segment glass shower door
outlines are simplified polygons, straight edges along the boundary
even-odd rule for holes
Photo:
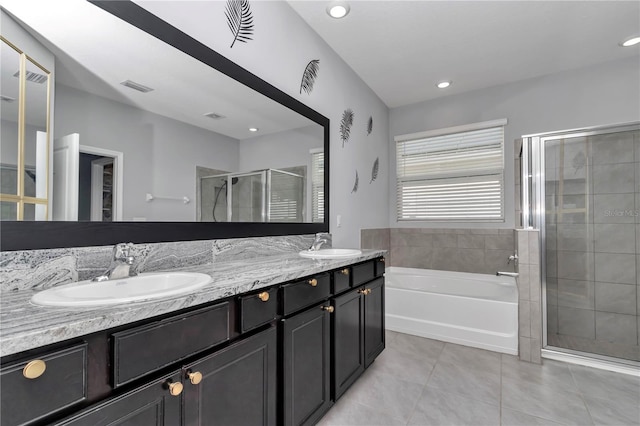
[[[536,187],[538,208],[534,214],[534,222],[543,235],[543,281],[546,297],[546,346],[640,362],[639,334],[640,330],[640,214],[640,132],[637,125],[616,129],[606,129],[533,137],[534,151],[533,175],[538,177]]]

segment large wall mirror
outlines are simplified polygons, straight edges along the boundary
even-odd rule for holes
[[[10,250],[103,245],[126,241],[153,242],[328,232],[329,120],[290,96],[272,86],[172,26],[133,2],[69,0],[62,6],[49,1],[38,3],[12,0],[3,5],[3,19],[11,19],[55,57],[50,131],[40,133],[27,122],[20,134],[29,143],[32,134],[43,133],[49,150],[41,160],[47,163],[39,170],[27,155],[23,161],[23,181],[46,182],[39,191],[46,195],[39,211],[29,214],[2,199],[1,250]],[[10,131],[20,124],[4,111],[15,105],[5,102],[2,92],[2,169],[11,167],[5,147],[15,143]],[[2,82],[14,82],[15,65],[2,61]],[[22,99],[17,103],[27,111],[37,107]],[[20,49],[21,39],[13,40],[3,33],[5,40]],[[36,84],[26,77],[22,83],[28,89]],[[181,2],[180,7],[189,7],[189,2]],[[20,170],[18,162],[12,173]]]

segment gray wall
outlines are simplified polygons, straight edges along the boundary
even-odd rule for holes
[[[396,197],[395,184],[395,147],[393,143],[389,143],[389,185],[390,189],[389,214],[391,227],[426,227],[514,228],[514,190],[513,145],[515,139],[528,134],[640,120],[640,63],[636,57],[582,69],[569,71],[485,89],[417,104],[391,109],[389,117],[389,137],[392,142],[393,136],[507,117],[508,123],[505,129],[505,223],[453,223],[397,222],[395,207]]]
[[[191,2],[190,7],[198,8],[197,12],[186,14],[179,4],[172,2],[153,2],[144,5],[161,17],[256,75],[329,118],[331,146],[330,206],[331,210],[330,225],[335,247],[358,247],[360,237],[360,229],[387,226],[389,222],[388,195],[388,109],[372,91],[353,71],[308,25],[285,1],[260,1],[251,3],[256,31],[252,40],[245,43],[237,43],[231,48],[232,36],[227,26],[224,14],[225,2]],[[311,94],[300,93],[300,81],[306,65],[312,59],[320,59],[320,71]],[[339,134],[339,125],[343,111],[349,107],[356,113],[350,140],[343,149]],[[380,157],[380,172],[377,180],[369,184],[373,162]],[[356,193],[351,193],[357,169],[360,179],[360,188]],[[374,118],[373,134],[367,136],[366,127],[369,116]],[[335,219],[339,213],[342,217],[342,227],[337,229]]]
[[[144,217],[148,220],[165,221],[194,221],[196,217],[196,197],[195,193],[196,165],[212,168],[237,170],[238,164],[238,146],[236,140],[228,137],[66,86],[60,84],[57,88],[56,109],[56,138],[72,133],[79,133],[81,145],[104,148],[124,153],[124,171],[123,220],[130,221],[134,217]],[[186,196],[193,201],[187,205],[175,201],[155,200],[149,203],[145,201],[145,193],[176,197]]]

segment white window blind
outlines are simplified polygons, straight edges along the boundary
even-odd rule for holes
[[[486,220],[504,220],[504,187],[503,182],[504,144],[503,125],[496,126],[492,121],[493,127],[482,128],[482,123],[466,127],[476,127],[476,129],[426,136],[419,134],[396,138],[397,178],[397,220],[432,220],[436,221],[457,220],[481,221]]]
[[[303,179],[288,173],[279,172],[275,170],[271,170],[271,182],[269,220],[271,222],[298,222],[302,221],[303,185]]]
[[[311,163],[312,203],[312,222],[324,222],[324,207],[325,203],[324,198],[324,151],[312,151],[311,154],[312,159]]]

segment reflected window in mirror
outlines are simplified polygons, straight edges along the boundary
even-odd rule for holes
[[[0,45],[1,67],[1,98],[0,181],[0,219],[8,221],[43,221],[48,219],[49,211],[49,198],[48,194],[49,176],[50,79],[50,72],[6,38],[2,37]]]

